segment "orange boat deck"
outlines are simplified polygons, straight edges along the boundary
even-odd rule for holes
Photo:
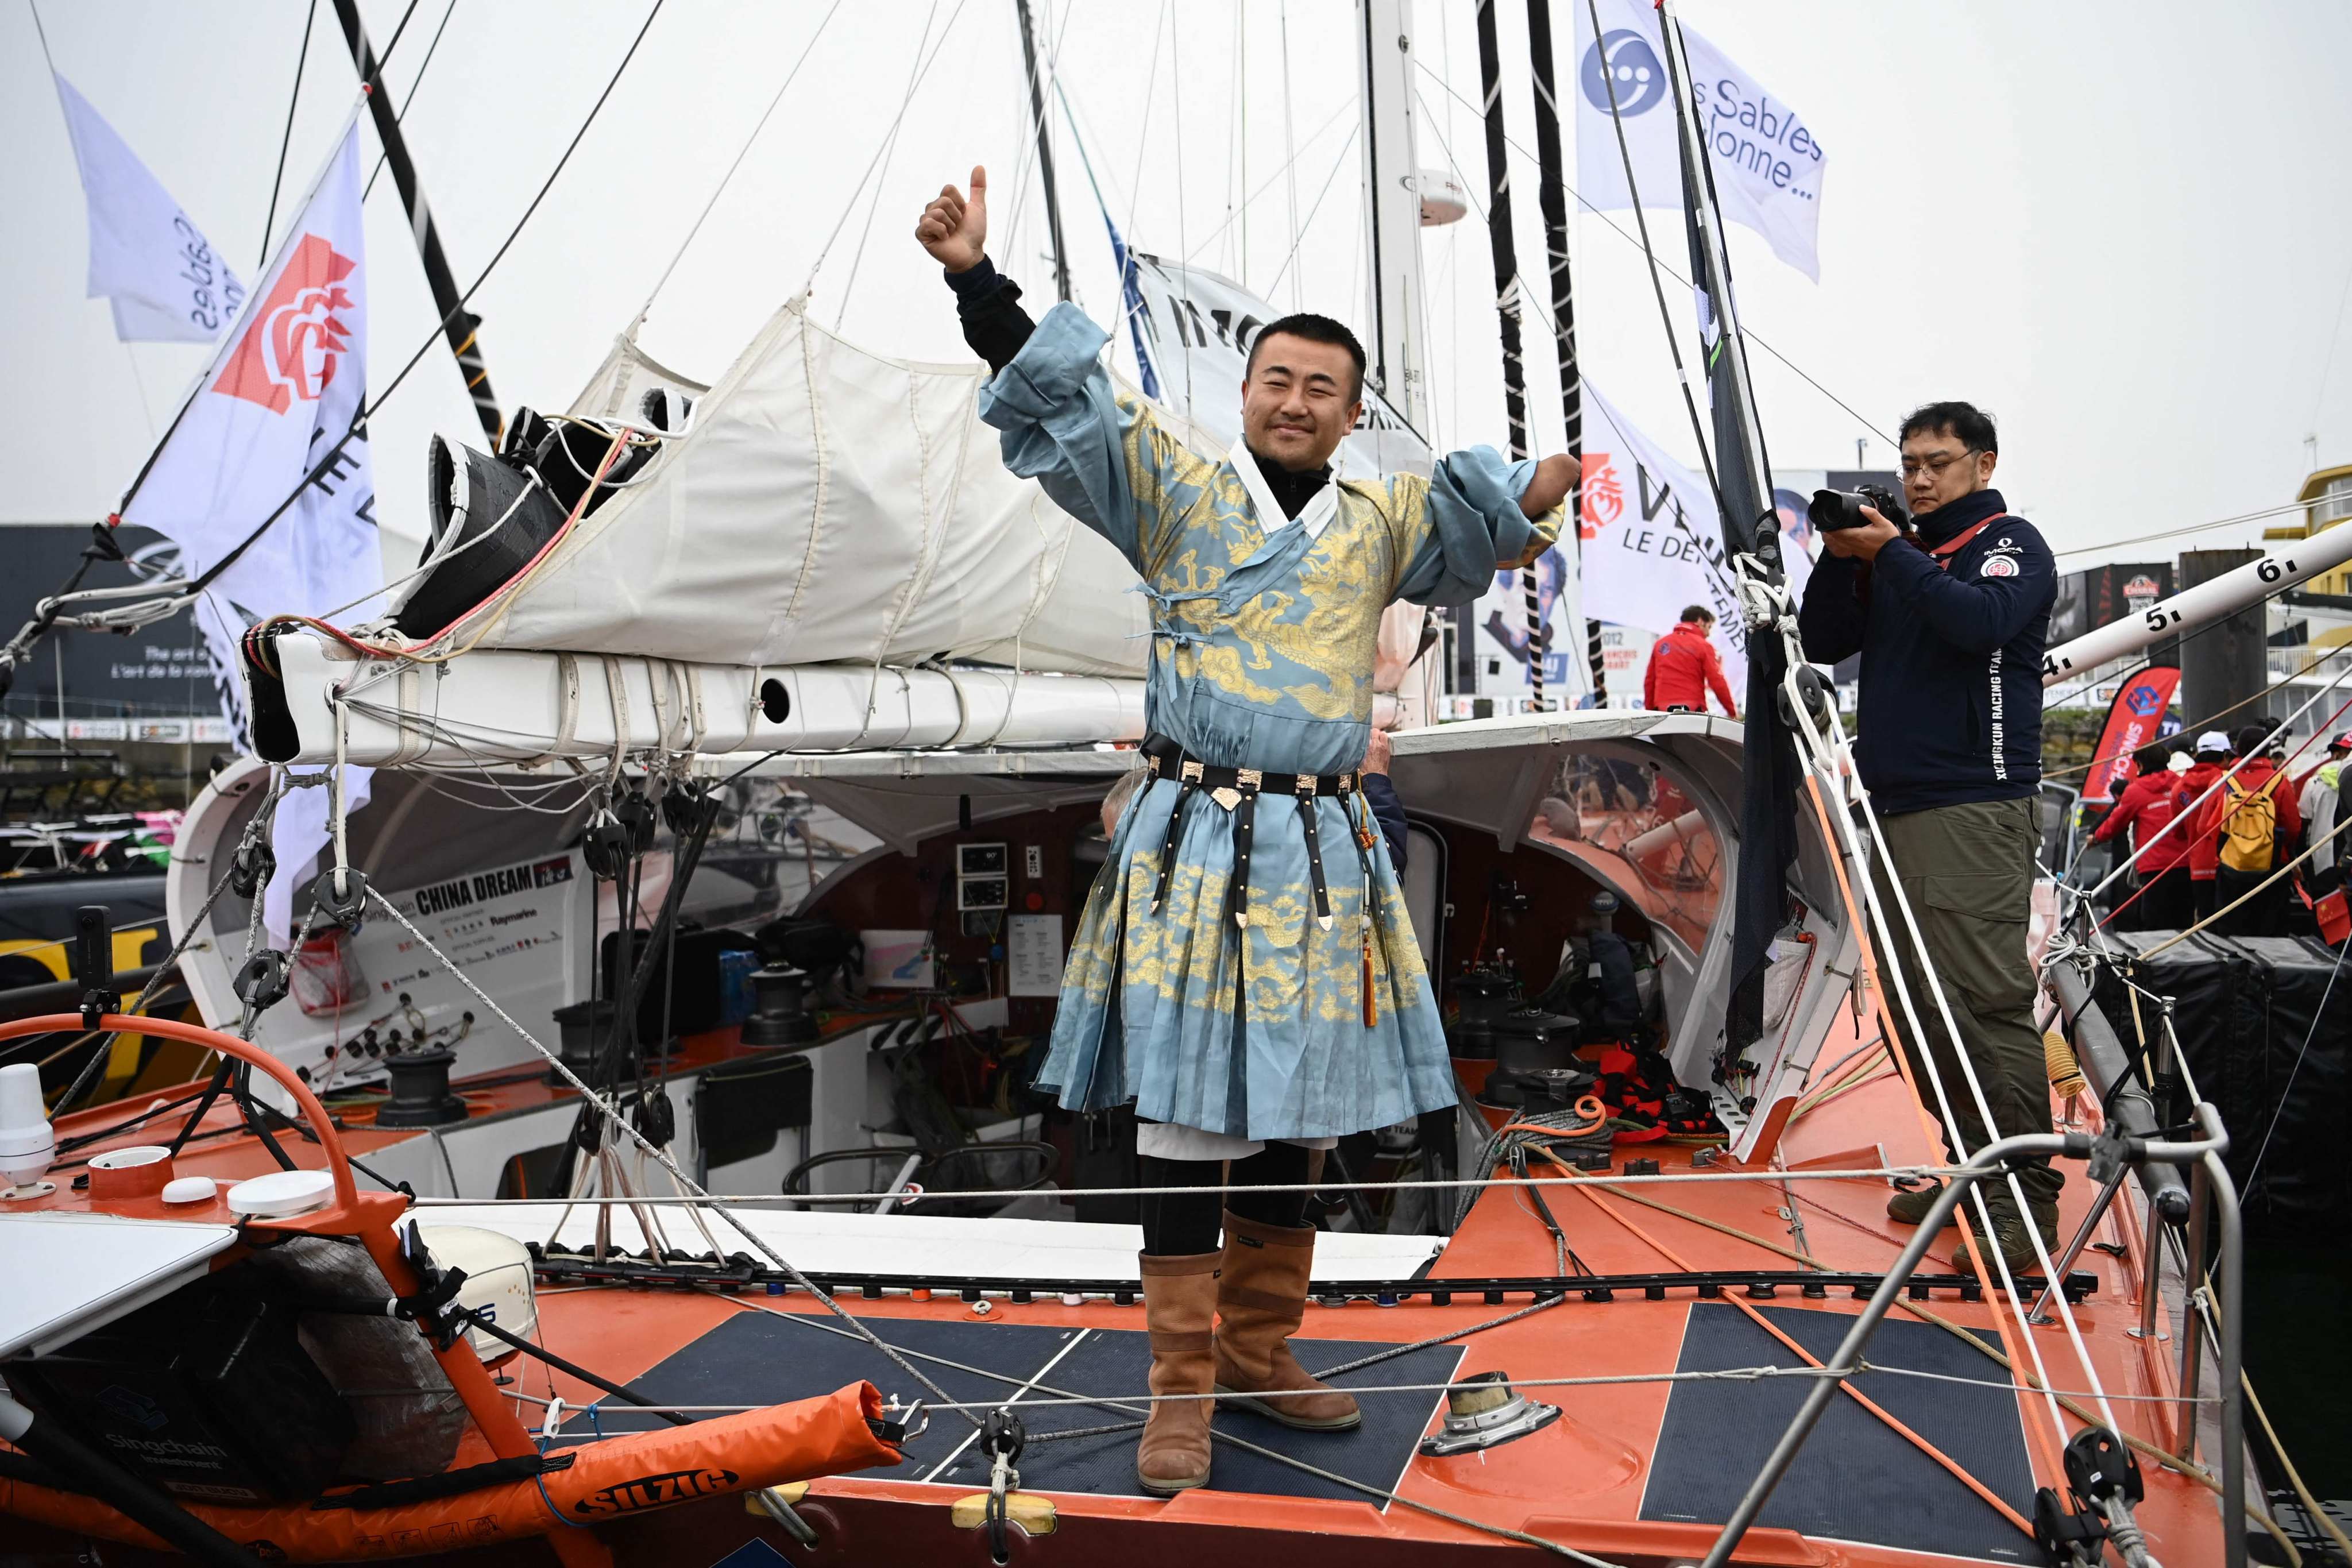
[[[1666,1382],[1662,1373],[1799,1363],[1758,1318],[1824,1354],[1860,1305],[1846,1283],[1813,1298],[1785,1285],[1767,1300],[1681,1284],[1595,1300],[1572,1285],[1559,1302],[1471,1335],[1452,1349],[1370,1367],[1343,1381],[1363,1387],[1424,1386],[1366,1398],[1383,1415],[1360,1435],[1297,1435],[1244,1412],[1219,1412],[1226,1468],[1255,1485],[1279,1475],[1290,1494],[1211,1489],[1155,1501],[1119,1485],[1129,1433],[1036,1445],[1025,1468],[1058,1514],[1055,1535],[1017,1546],[1019,1555],[1113,1551],[1139,1564],[1195,1559],[1204,1545],[1352,1563],[1424,1558],[1432,1547],[1531,1551],[1496,1532],[1517,1532],[1622,1564],[1683,1562],[1700,1556],[1804,1390],[1800,1377]],[[1929,1318],[2002,1345],[1994,1307],[1947,1286],[1891,1313],[1870,1353],[1871,1363],[1940,1370],[1947,1382],[1866,1373],[1857,1388],[1972,1473],[1964,1480],[1849,1395],[1841,1396],[1737,1558],[1743,1563],[1864,1565],[1945,1561],[2032,1562],[2032,1488],[2053,1481],[2058,1444],[2043,1397],[2000,1388],[2010,1374]],[[1788,1128],[1780,1151],[1789,1179],[1549,1185],[1540,1190],[1580,1263],[1596,1276],[1801,1270],[1800,1250],[1824,1270],[1876,1276],[1891,1266],[1909,1233],[1885,1217],[1883,1179],[1806,1179],[1804,1172],[1936,1163],[1902,1081],[1888,1075],[1820,1104]],[[824,1310],[807,1296],[551,1285],[540,1296],[541,1341],[561,1355],[664,1398],[662,1366],[712,1359],[735,1404],[807,1395],[865,1374],[902,1400],[922,1394],[879,1358],[840,1377],[839,1341],[799,1321]],[[901,1468],[817,1481],[802,1510],[819,1527],[816,1548],[794,1545],[738,1499],[714,1499],[611,1527],[619,1561],[698,1564],[763,1536],[806,1563],[986,1552],[947,1506],[986,1484],[974,1455],[940,1468],[969,1426],[962,1414],[942,1410]],[[843,1306],[919,1352],[952,1324],[964,1365],[1001,1373],[1001,1382],[956,1373],[949,1386],[972,1403],[1014,1397],[1037,1431],[1133,1420],[1116,1409],[1042,1403],[1062,1393],[1108,1400],[1140,1393],[1141,1308],[1103,1300],[860,1298],[845,1290]],[[2141,1237],[2134,1214],[2116,1205],[2074,1271],[2094,1282],[2074,1314],[2122,1430],[2160,1448],[2177,1448],[2173,1340],[2138,1339]],[[1496,1305],[1467,1290],[1449,1302],[1311,1304],[1297,1344],[1311,1370],[1344,1359],[1313,1342],[1347,1342],[1346,1357],[1467,1330],[1533,1305],[1525,1292]],[[1527,1193],[1500,1181],[1485,1192],[1429,1272],[1430,1281],[1551,1276],[1555,1246]],[[1410,1440],[1440,1424],[1435,1382],[1496,1369],[1564,1415],[1542,1430],[1484,1451],[1434,1458],[1411,1455]],[[2218,1561],[2220,1521],[2209,1487],[2142,1458],[2148,1496],[2138,1515],[2155,1554],[2168,1562]],[[217,1107],[177,1170],[233,1179],[268,1168],[266,1153]],[[1345,1472],[1350,1442],[1388,1445],[1361,1483],[1395,1490],[1391,1502],[1245,1457],[1252,1443]],[[595,1389],[525,1360],[508,1368],[525,1424],[539,1428],[551,1395],[577,1410],[602,1398]],[[2032,1334],[2052,1383],[2088,1410],[2093,1379],[2058,1322]],[[470,1095],[479,1115],[556,1092],[520,1077]],[[1620,1149],[1673,1173],[1691,1168],[1691,1150],[1657,1143]],[[2095,1191],[2075,1168],[2063,1200],[2067,1231],[2081,1222]],[[698,1343],[733,1319],[777,1313],[761,1335]],[[358,1127],[345,1134],[356,1157],[407,1134]],[[1031,1352],[1039,1330],[1050,1331],[1066,1383]],[[1947,1275],[1958,1231],[1933,1247],[1926,1272]],[[123,1110],[112,1106],[60,1126],[61,1137]],[[89,1203],[63,1184],[48,1206]],[[107,1207],[163,1216],[147,1199]],[[706,1037],[694,1054],[727,1053],[722,1040]],[[303,1164],[316,1151],[280,1134]]]

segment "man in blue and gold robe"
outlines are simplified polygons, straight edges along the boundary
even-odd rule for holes
[[[1445,456],[1429,475],[1335,481],[1328,462],[1360,415],[1365,355],[1351,332],[1328,317],[1297,314],[1268,324],[1251,342],[1241,441],[1214,459],[1186,447],[1144,400],[1116,390],[1101,363],[1106,331],[1068,303],[1034,323],[985,256],[985,174],[975,168],[969,196],[950,185],[924,212],[916,237],[947,269],[967,340],[995,372],[981,396],[980,416],[1001,431],[1004,462],[1121,551],[1153,607],[1145,751],[1152,776],[1119,815],[1106,865],[1074,932],[1048,1058],[1036,1080],[1074,1110],[1135,1103],[1144,1184],[1142,1273],[1157,1394],[1215,1394],[1288,1426],[1337,1430],[1360,1422],[1354,1400],[1308,1377],[1286,1344],[1303,1317],[1314,1231],[1302,1224],[1310,1149],[1456,1103],[1456,1085],[1392,859],[1359,786],[1370,734],[1378,624],[1390,603],[1469,604],[1500,569],[1531,562],[1556,539],[1570,477],[1566,458],[1508,464],[1486,447]],[[1156,1402],[1138,1450],[1139,1481],[1160,1496],[1206,1482],[1210,1458],[1208,1401]],[[1231,1185],[1302,1189],[1218,1196],[1220,1162],[1231,1162]]]

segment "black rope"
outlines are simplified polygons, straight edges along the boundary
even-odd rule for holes
[[[281,193],[282,179],[307,60],[307,54],[315,21],[317,0],[310,0],[288,109],[285,126],[266,220],[264,237],[257,267],[265,272],[268,265],[270,240],[274,228],[275,215]]]
[[[76,1100],[91,1087],[110,1057],[113,1035],[110,1033],[101,1033],[90,1058],[62,1097],[57,1101],[50,1114],[53,1119],[66,1113]]]
[[[394,114],[395,126],[404,124],[405,115],[413,105],[436,52],[443,35],[454,11],[457,0],[451,0],[429,43],[416,76],[410,80],[406,100]],[[362,192],[362,202],[371,194],[388,160],[388,153],[380,153],[378,163],[372,172]],[[389,58],[390,49],[379,62],[379,77]],[[396,32],[393,41],[395,46],[399,37]]]
[[[377,62],[380,74],[383,66],[389,62],[418,4],[418,0],[409,0],[396,26],[394,35]]]
[[[93,1132],[59,1140],[57,1145],[57,1152],[61,1156],[98,1142],[120,1136],[191,1102],[201,1095],[202,1089],[194,1089],[176,1098],[156,1105],[136,1116]]]
[[[223,1056],[216,1065],[194,1110],[168,1146],[171,1153],[175,1156],[189,1141],[219,1096],[228,1086],[235,1058]]]

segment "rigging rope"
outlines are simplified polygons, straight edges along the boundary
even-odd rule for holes
[[[390,898],[371,884],[366,891],[416,941],[417,944],[530,1048],[548,1062],[552,1070],[597,1110],[607,1125],[662,1166],[682,1191],[698,1199],[710,1195],[686,1176],[667,1150],[650,1142],[611,1100],[589,1087],[562,1059],[517,1022],[459,966],[444,954]],[[943,1402],[949,1398],[944,1390],[917,1369],[895,1347],[887,1344],[729,1209],[720,1209],[730,1224],[761,1254],[837,1317],[853,1326],[856,1334]]]
[[[446,316],[439,321],[382,392],[368,401],[355,415],[351,426],[320,460],[254,530],[201,574],[175,588],[169,597],[113,613],[122,630],[167,616],[205,591],[272,527],[318,479],[339,462],[346,447],[364,431],[369,417],[399,388],[502,260],[547,195],[614,89],[667,0],[656,0],[588,114],[510,232]],[[160,444],[117,507],[118,513],[131,503],[161,449]],[[124,619],[139,608],[149,612],[143,619]]]
[[[394,126],[403,125],[428,71],[456,6],[457,0],[450,0],[428,44],[418,71],[410,82],[406,100],[394,113]],[[380,153],[379,159],[362,191],[362,202],[372,193],[373,185],[388,162],[388,153]],[[378,62],[379,77],[389,61],[391,51],[389,47]],[[397,31],[393,40],[394,47],[400,40]],[[402,26],[405,26],[407,18],[404,16]]]
[[[1792,661],[1785,684],[1797,721],[1791,726],[1806,757],[1806,786],[1825,835],[1842,850],[1831,861],[1850,914],[1856,920],[1865,964],[1881,981],[1873,993],[1888,1038],[1898,1036],[1886,1000],[1888,983],[1916,1040],[1927,1040],[1904,963],[1895,961],[1895,929],[1874,877],[1849,882],[1847,867],[1880,866],[1908,931],[1911,952],[1926,957],[1925,944],[1850,755],[1836,712],[1825,711],[1826,736],[1813,728],[1795,679],[1802,665]],[[1984,1183],[1970,1192],[1980,1229],[1962,1226],[1962,1242],[1975,1260],[1979,1279],[1998,1274],[2003,1291],[1990,1292],[1997,1331],[2009,1342],[2008,1316],[1999,1303],[2004,1291],[2014,1304],[2021,1297],[2003,1250],[1991,1243],[1995,1231]],[[1893,1053],[1931,1140],[1939,1131],[1962,1160],[1969,1156],[1934,1054],[1923,1047],[1919,1054],[1942,1121],[1936,1127],[1905,1051]],[[1852,779],[1878,854],[1874,862],[1865,857],[1859,831],[1848,814],[1831,812],[1822,790],[1822,779]],[[2018,1218],[2047,1279],[2056,1272],[2016,1174],[2004,1175]],[[2053,1477],[2064,1473],[2059,1456],[2068,1437],[2054,1397],[2046,1404],[2054,1440],[2043,1457]],[[1949,1039],[1962,1040],[1932,961],[1921,966]],[[1954,1053],[1987,1130],[1996,1126],[1968,1052]],[[2071,1307],[2062,1300],[2056,1305],[2085,1372],[2099,1384]],[[2017,1331],[2044,1388],[2054,1386],[2021,1308]],[[1874,960],[1870,931],[1880,931],[1887,959]],[[2109,1429],[2119,1430],[2111,1412],[2105,1412]]]
[[[866,222],[842,291],[841,306],[834,325],[837,333],[845,321],[849,300],[862,268],[862,259],[908,109],[911,106],[920,82],[944,45],[961,14],[966,0],[961,0],[928,58],[923,54],[940,1],[933,0],[915,52],[916,58],[898,114],[895,117],[877,153],[878,168],[869,163],[868,179],[873,190]],[[813,281],[816,268],[813,266],[810,276]]]
[[[1711,496],[1725,524],[1733,524],[1733,515],[1725,500],[1711,450],[1660,279],[1660,265],[1650,237],[1617,93],[1615,71],[1601,72],[1608,94],[1610,116],[1618,145],[1654,298]],[[1597,0],[1585,0],[1596,38],[1607,37],[1597,10]]]
[[[2208,714],[2183,721],[2177,733],[2192,734],[2211,727],[2219,721],[2269,697],[2270,691],[2266,689]],[[2321,666],[2331,659],[2352,652],[2352,645],[2343,645],[2313,658],[2300,669],[2284,679],[2288,684],[2315,674]],[[2057,769],[2045,769],[2042,775],[2045,781],[2064,778],[2086,773],[2101,764],[2095,757],[2093,761]],[[2120,684],[2150,666],[2144,663],[2115,679]],[[2209,626],[2191,636],[2201,635]],[[2106,684],[2101,680],[2095,684]],[[2079,691],[2071,695],[2081,695]]]
[[[2214,796],[2254,758],[2252,754],[2236,759],[2206,790],[2176,814],[2176,819],[2193,819],[2200,808]],[[2086,903],[2113,885],[2165,836],[2158,834],[2137,847],[2098,883],[2080,895]],[[2326,686],[2280,721],[2280,729],[2291,723],[2340,687],[2352,674],[2352,663],[2347,663]],[[2319,737],[2319,729],[2290,755],[2290,762]]]
[[[408,0],[391,38],[385,48],[378,59],[379,71],[392,58],[417,6],[419,0]]]
[[[1872,422],[1754,331],[1743,326],[1742,335],[1748,342],[1763,350],[1888,446],[1898,444]],[[1604,211],[1592,204],[1570,185],[1565,190],[1589,216],[1594,216],[1628,243],[1639,247],[1641,243]],[[1451,83],[1416,58],[1415,67],[1430,76],[1450,96],[1466,108],[1476,110]],[[1687,288],[1695,285],[1668,264],[1657,264],[1665,274]],[[1508,139],[1510,147],[1531,159],[1536,155],[1514,139]]]
[[[289,98],[280,151],[273,181],[257,267],[266,271],[269,262],[271,236],[297,109],[307,62],[307,55],[316,15],[317,0],[310,0],[295,76]]]
[[[1210,1434],[1213,1442],[1225,1444],[1307,1475],[1485,1533],[1512,1541],[1595,1568],[1620,1568],[1615,1564],[1530,1533],[1474,1519],[1314,1465],[1280,1450],[1250,1442],[1214,1427]],[[1034,1388],[1047,1394],[1129,1415],[1141,1415],[1145,1412],[1134,1402],[1091,1397],[1046,1384],[1039,1379],[1014,1377],[927,1352],[908,1351],[909,1357],[1024,1390]],[[747,1310],[764,1312],[830,1334],[844,1335],[846,1331],[802,1314],[769,1306],[763,1302],[729,1296],[728,1302]]]
[[[818,273],[879,165],[894,145],[898,130],[913,100],[914,95],[940,51],[935,47],[929,60],[920,58],[921,43],[928,41],[930,18],[936,15],[937,0],[933,0],[931,10],[928,13],[924,36],[918,44],[918,64],[897,112],[860,179],[804,279],[801,292],[809,292]],[[950,15],[950,31],[963,7],[963,0],[959,0],[957,12]],[[943,46],[947,33],[942,32],[940,43]],[[868,229],[873,211],[869,207]],[[878,205],[878,190],[874,200]]]

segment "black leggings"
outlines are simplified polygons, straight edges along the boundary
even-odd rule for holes
[[[1259,1153],[1231,1163],[1230,1184],[1238,1186],[1260,1184],[1294,1186],[1295,1191],[1213,1193],[1156,1191],[1144,1194],[1139,1207],[1146,1255],[1187,1257],[1218,1249],[1223,1208],[1255,1222],[1292,1229],[1302,1225],[1308,1192],[1310,1151],[1296,1143],[1268,1142]],[[1151,1188],[1172,1189],[1220,1185],[1223,1162],[1172,1160],[1141,1155],[1139,1160],[1141,1184]]]

